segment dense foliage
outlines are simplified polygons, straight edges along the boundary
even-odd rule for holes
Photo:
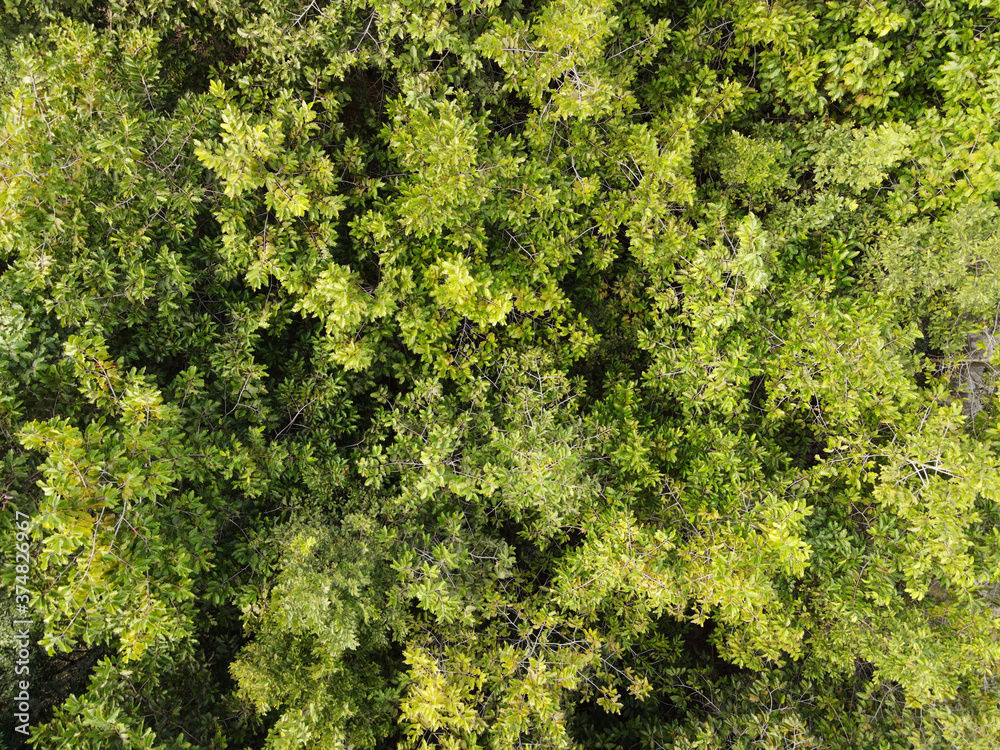
[[[1000,748],[1000,415],[991,393],[1000,325],[1000,5],[994,0],[574,0],[205,1],[7,0],[0,14],[0,487],[4,541],[14,539],[13,510],[31,515],[34,748],[117,748],[982,748]],[[10,646],[11,601],[0,601],[0,640]],[[5,661],[5,706],[15,687]]]

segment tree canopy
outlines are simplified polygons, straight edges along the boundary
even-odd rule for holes
[[[1000,5],[994,0],[575,0],[279,0],[129,3],[124,0],[6,0],[0,19],[0,523],[13,549],[16,510],[30,516],[33,747],[82,749],[571,748],[885,748],[1000,748],[1000,411],[993,395],[1000,345]],[[12,644],[13,592],[0,597],[0,642]],[[8,662],[0,689],[8,706],[18,684]]]

